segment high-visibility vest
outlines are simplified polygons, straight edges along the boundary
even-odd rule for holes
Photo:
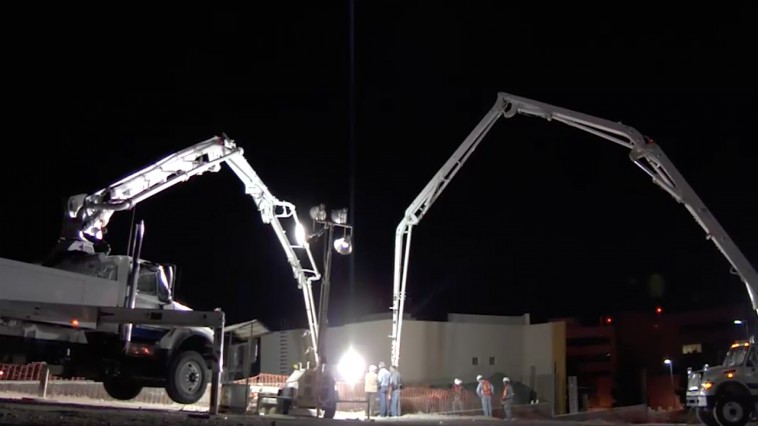
[[[491,385],[489,381],[483,378],[482,383],[482,395],[485,396],[491,396],[492,394],[492,389]]]

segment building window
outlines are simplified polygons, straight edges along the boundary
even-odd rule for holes
[[[702,348],[701,344],[697,343],[699,344],[691,344],[683,345],[682,348],[682,352],[683,354],[702,353]]]
[[[473,357],[472,360],[472,365],[478,365],[478,357]]]
[[[492,355],[489,359],[489,365],[494,366],[495,364],[495,357],[493,356]]]

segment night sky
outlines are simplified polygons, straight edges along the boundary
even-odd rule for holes
[[[164,156],[226,131],[245,151],[246,157],[276,197],[296,204],[304,222],[309,208],[323,201],[329,208],[350,207],[356,246],[352,257],[334,256],[331,322],[336,324],[370,313],[390,312],[395,230],[407,206],[495,102],[498,90],[632,125],[658,142],[755,266],[758,262],[757,143],[754,122],[758,119],[755,12],[747,6],[705,10],[625,9],[560,9],[541,4],[530,12],[506,7],[511,2],[355,2],[352,103],[349,2],[248,4],[246,9],[77,9],[71,4],[7,12],[4,27],[4,163],[2,174],[4,235],[0,242],[0,256],[25,261],[42,260],[58,238],[63,203],[69,195],[95,191]],[[491,314],[533,313],[539,318],[579,315],[592,317],[627,309],[651,309],[658,303],[670,311],[747,300],[747,293],[724,259],[687,212],[629,161],[626,149],[558,123],[520,116],[498,123],[414,231],[406,312],[422,319],[442,319],[447,312]],[[198,177],[139,204],[135,216],[147,222],[143,257],[180,265],[177,299],[197,309],[224,308],[230,322],[258,318],[274,328],[305,324],[303,302],[279,244],[230,170]],[[116,254],[125,252],[131,213],[114,214],[107,238]],[[650,282],[664,283],[658,299]]]

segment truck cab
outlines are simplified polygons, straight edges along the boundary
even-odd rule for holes
[[[758,412],[756,405],[758,401],[758,346],[751,337],[750,341],[740,341],[732,344],[721,365],[711,367],[706,365],[699,371],[688,370],[688,378],[686,398],[686,405],[695,409],[699,420],[707,426],[742,426],[755,417]]]
[[[124,350],[113,350],[107,362],[101,362],[100,368],[105,388],[112,397],[119,399],[130,399],[135,397],[143,386],[163,386],[174,401],[180,403],[193,403],[200,399],[205,392],[209,377],[210,359],[212,355],[213,330],[205,327],[177,327],[157,325],[135,325],[121,325],[120,335],[123,340],[125,331],[129,329],[129,337]],[[136,285],[135,308],[188,311],[192,309],[172,299],[176,275],[176,266],[140,259],[139,274]],[[133,258],[126,256],[97,256],[97,260],[85,262],[86,270],[77,272],[87,272],[114,279],[119,283],[119,299],[125,302],[120,306],[126,306],[128,298],[128,280]],[[115,334],[88,333],[88,340],[97,341],[109,340],[107,347],[120,348],[124,343],[114,341]],[[116,267],[125,264],[129,267]],[[111,275],[118,270],[116,277]]]

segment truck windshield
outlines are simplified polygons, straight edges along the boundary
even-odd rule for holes
[[[723,366],[728,367],[742,365],[744,362],[750,346],[744,345],[735,345],[728,351],[724,361]]]

